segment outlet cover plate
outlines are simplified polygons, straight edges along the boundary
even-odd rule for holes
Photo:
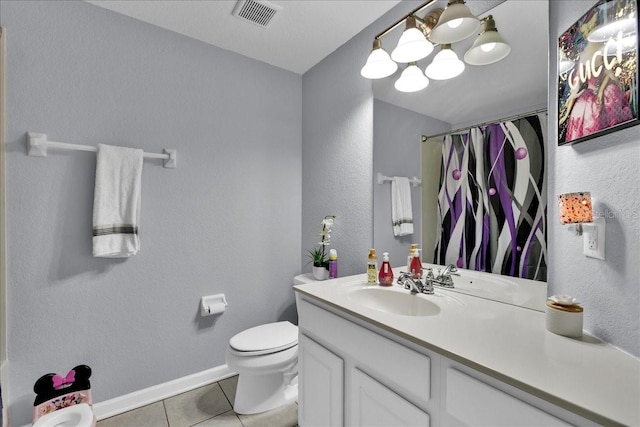
[[[596,227],[585,227],[583,234],[584,241],[583,244],[583,252],[585,256],[603,260],[605,260],[605,234],[606,224],[604,218],[594,218],[593,222]],[[593,245],[595,239],[595,248]]]

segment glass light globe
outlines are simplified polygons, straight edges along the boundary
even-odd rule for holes
[[[394,86],[398,91],[405,92],[414,92],[419,91],[427,87],[429,83],[429,80],[417,66],[415,63],[410,63],[402,73],[399,79],[395,82]]]
[[[430,78],[437,80],[444,80],[453,78],[461,74],[465,68],[465,64],[459,59],[454,51],[449,48],[443,48],[434,58],[432,63],[426,67],[425,73]]]
[[[398,63],[407,63],[417,61],[426,57],[434,50],[433,45],[427,40],[422,32],[416,28],[408,28],[403,33],[396,47],[391,54],[391,58]]]
[[[380,79],[392,75],[397,70],[398,66],[394,61],[393,62],[388,54],[381,46],[373,49],[368,58],[366,63],[361,70],[361,75],[366,78],[371,79]]]

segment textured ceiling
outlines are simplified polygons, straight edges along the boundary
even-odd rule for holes
[[[273,4],[282,7],[267,28],[241,20],[232,15],[236,1],[218,0],[182,1],[160,0],[86,0],[90,3],[184,35],[267,63],[299,74],[303,74],[398,3],[398,0],[269,0]]]
[[[303,74],[347,41],[395,6],[407,12],[422,2],[405,0],[400,7],[397,0],[270,0],[272,4],[283,7],[266,29],[232,16],[236,1],[217,0],[187,1],[155,0],[86,0],[90,3],[296,73]],[[375,98],[453,124],[477,123],[481,119],[506,117],[513,112],[546,104],[548,93],[548,0],[468,0],[467,4],[474,14],[482,16],[493,14],[499,31],[512,46],[510,55],[498,63],[481,67],[467,65],[464,74],[449,81],[432,81],[427,88],[417,93],[402,93],[395,90],[393,84],[402,71],[402,67],[392,76],[372,82]],[[403,31],[402,24],[383,38],[383,46],[390,53]],[[453,49],[461,58],[475,38],[471,38],[453,45]],[[440,0],[418,15],[423,16],[431,9],[446,6],[447,0]],[[418,63],[423,70],[435,56],[435,52]],[[364,52],[353,61],[364,61],[368,52]],[[398,12],[398,20],[404,13]]]

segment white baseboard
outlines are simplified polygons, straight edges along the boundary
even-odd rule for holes
[[[232,376],[236,374],[225,365],[220,366],[150,387],[102,402],[94,403],[93,408],[95,414],[98,420],[114,416],[149,404],[216,382]]]

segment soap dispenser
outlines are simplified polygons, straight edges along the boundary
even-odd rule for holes
[[[411,245],[410,250],[407,259],[407,269],[411,270],[410,269],[410,266],[414,256],[414,253],[417,249],[418,244],[414,243],[412,244]]]
[[[423,272],[422,265],[419,253],[419,249],[415,249],[413,254],[413,258],[410,264],[410,268],[409,268],[411,275],[414,280],[417,279],[421,279],[422,277]]]
[[[370,248],[367,263],[367,283],[370,285],[374,285],[378,282],[376,280],[377,266],[377,262],[376,251],[374,248]]]
[[[378,277],[380,286],[392,286],[394,277],[393,273],[392,268],[389,261],[389,253],[384,251],[383,256],[383,260]]]
[[[329,279],[333,279],[338,277],[337,254],[337,250],[335,249],[331,249],[329,253]]]

